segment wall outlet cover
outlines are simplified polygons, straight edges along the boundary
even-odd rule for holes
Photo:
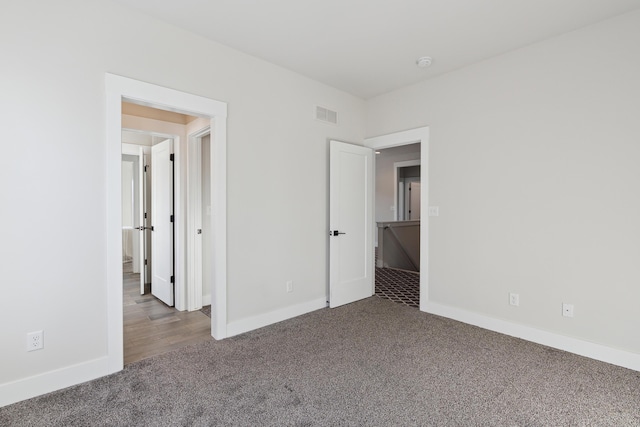
[[[43,331],[42,330],[31,332],[27,334],[26,347],[26,351],[33,351],[42,349],[44,347],[43,336]]]
[[[510,293],[509,296],[509,301],[510,305],[515,306],[519,306],[519,294],[514,293]]]

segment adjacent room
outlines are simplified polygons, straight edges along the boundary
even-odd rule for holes
[[[209,122],[197,117],[123,101],[122,106],[122,223],[123,285],[124,365],[143,359],[211,339],[211,264],[203,261],[211,251],[210,240],[202,236],[210,236],[209,220],[211,207],[208,181],[210,177]],[[173,148],[181,139],[186,139],[199,161],[187,163],[190,211],[191,222],[186,234],[181,228],[174,228],[175,201],[174,191],[182,185],[174,172]],[[190,239],[186,255],[191,280],[199,282],[201,307],[186,307],[179,295],[187,293],[179,288],[176,299],[175,263],[176,241]],[[198,185],[193,184],[194,179],[200,181]]]
[[[420,168],[421,148],[419,142],[375,151],[375,184],[376,192],[375,196],[376,246],[375,292],[377,296],[418,308],[420,300],[420,231],[421,209],[421,172]]]

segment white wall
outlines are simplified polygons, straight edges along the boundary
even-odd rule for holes
[[[106,250],[105,71],[228,102],[228,320],[233,322],[326,297],[328,138],[362,143],[364,135],[364,102],[347,94],[107,2],[66,1],[28,1],[4,3],[0,21],[0,49],[2,53],[0,115],[8,152],[0,158],[0,189],[5,207],[0,215],[3,222],[0,251],[4,276],[0,336],[0,366],[11,367],[0,371],[0,403],[11,401],[10,391],[37,382],[43,387],[56,381],[73,381],[64,369],[78,368],[78,378],[88,378],[100,371],[106,352]],[[328,126],[312,119],[313,105],[333,105],[340,115],[340,126]],[[25,333],[42,328],[45,332],[45,350],[25,353]],[[285,280],[295,281],[295,292],[285,293]],[[305,180],[292,180],[291,176],[305,176]],[[36,265],[39,275],[28,274]]]
[[[411,144],[409,145],[380,150],[380,154],[377,154],[375,158],[376,178],[376,199],[375,216],[376,222],[389,221],[393,221],[395,217],[395,213],[391,208],[394,204],[394,194],[395,170],[394,163],[399,162],[413,160],[420,160],[420,144]]]
[[[429,218],[429,301],[442,305],[633,353],[640,353],[640,311],[637,307],[640,295],[640,134],[638,125],[640,118],[640,13],[636,12],[510,53],[374,99],[368,103],[367,134],[373,136],[425,125],[430,127],[429,204],[440,207],[440,216]],[[575,318],[561,317],[562,301],[575,304]],[[520,308],[508,305],[508,292],[520,293]]]

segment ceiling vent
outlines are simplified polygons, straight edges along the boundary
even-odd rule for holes
[[[320,106],[315,106],[315,117],[316,119],[324,122],[333,124],[337,124],[337,112]]]

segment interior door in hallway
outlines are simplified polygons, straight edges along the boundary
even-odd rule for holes
[[[374,292],[374,279],[373,256],[374,247],[373,236],[373,152],[370,148],[334,141],[330,141],[330,224],[329,237],[330,241],[329,304],[332,308],[372,296]]]
[[[174,305],[174,224],[173,181],[173,167],[172,140],[168,139],[153,146],[151,150],[152,154],[152,168],[151,172],[152,184],[152,248],[151,253],[152,261],[151,293],[170,307]]]
[[[140,295],[144,294],[145,288],[145,277],[146,265],[145,260],[148,252],[145,249],[145,197],[145,185],[146,181],[145,176],[144,148],[139,146],[138,151],[138,156],[139,160],[137,174],[138,172],[137,205],[137,220],[133,228],[140,230],[137,234],[139,251],[139,263],[138,270],[140,274],[139,284],[140,286]]]
[[[409,220],[420,220],[421,216],[421,185],[420,181],[409,182],[409,192],[410,196],[409,209]]]

